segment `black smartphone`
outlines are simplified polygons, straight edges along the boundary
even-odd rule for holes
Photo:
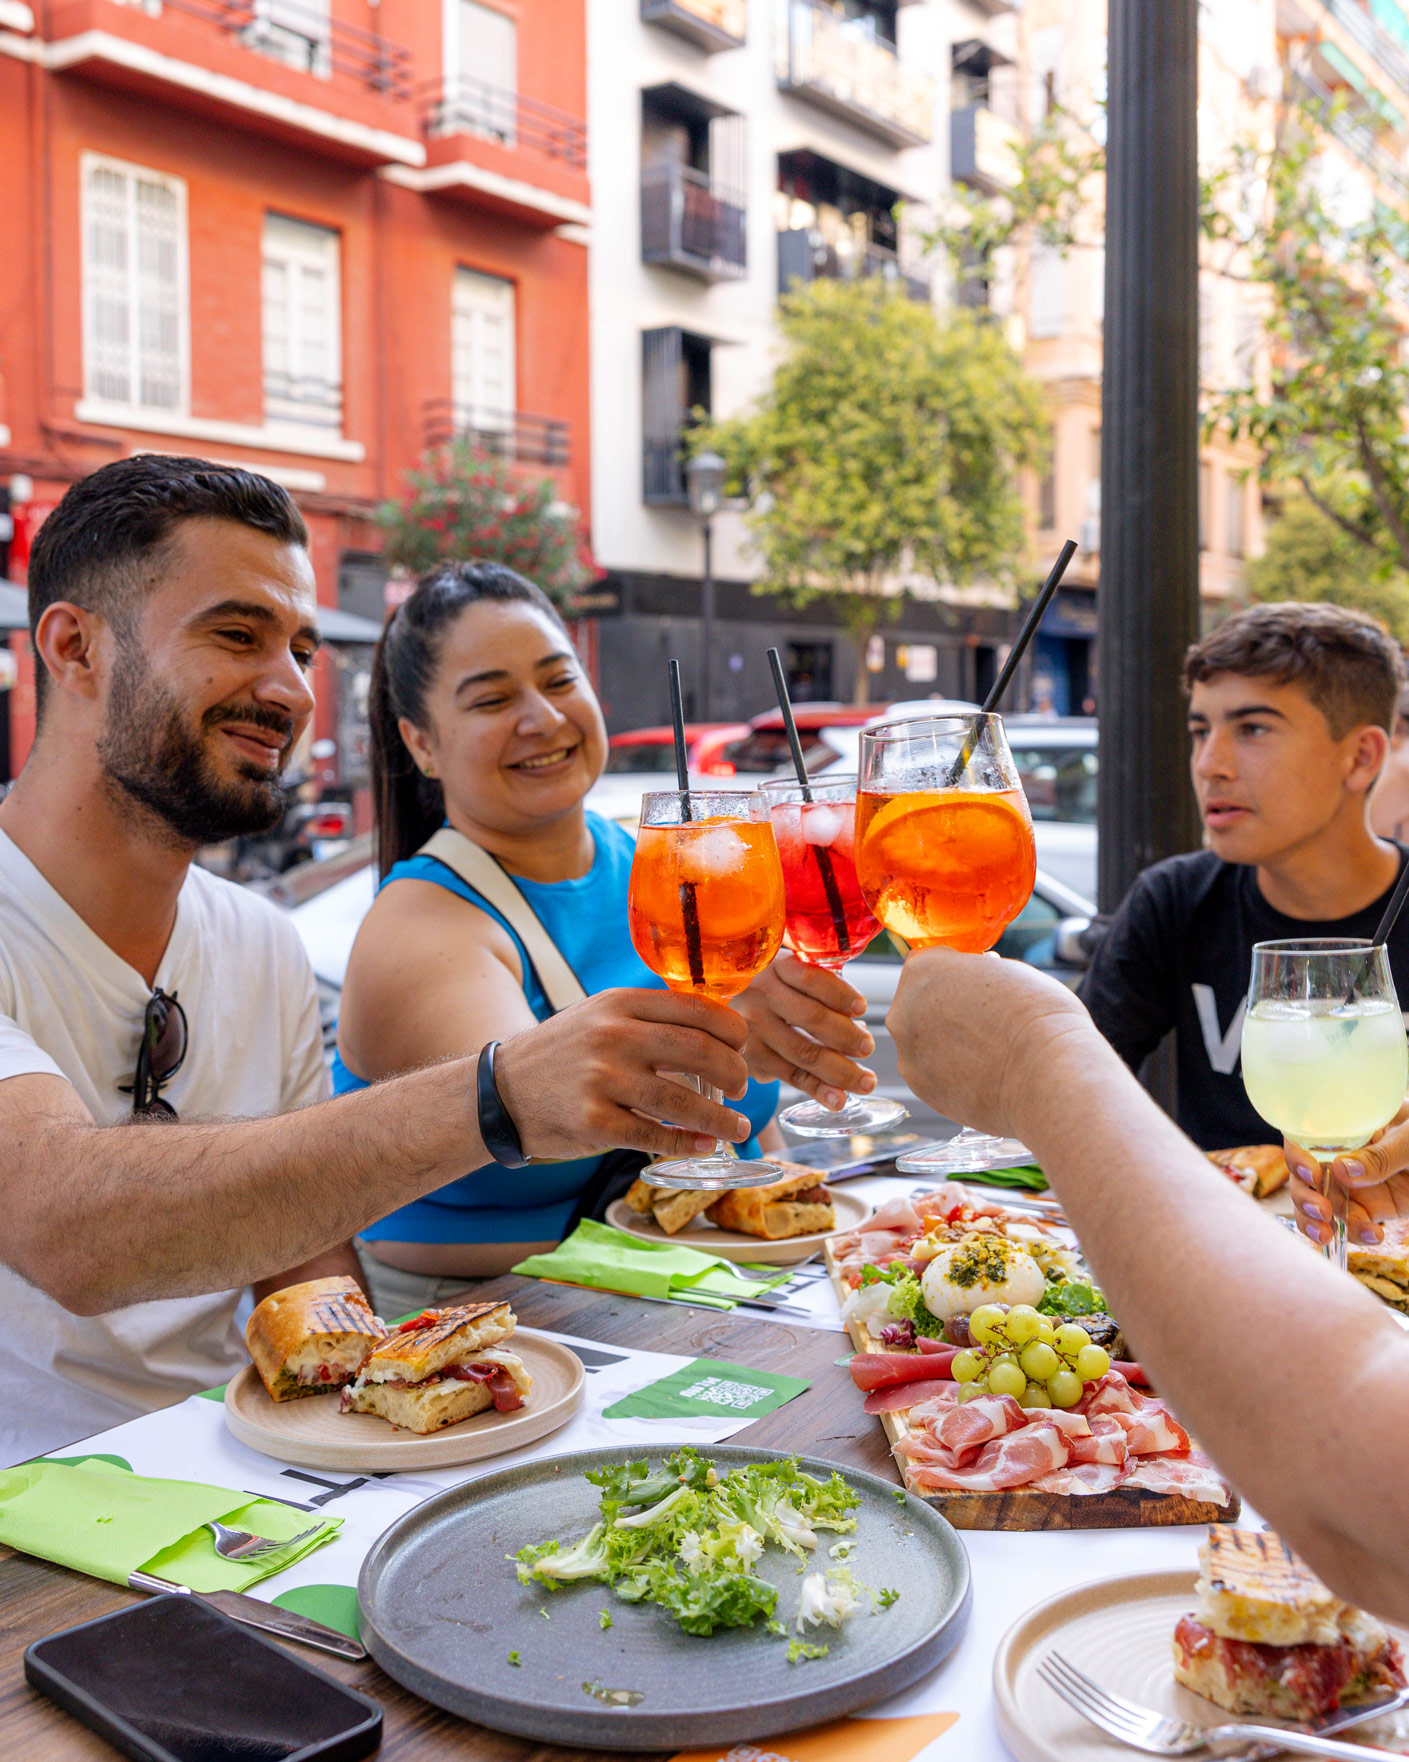
[[[24,1653],[27,1680],[121,1751],[143,1762],[346,1762],[369,1755],[381,1742],[382,1712],[377,1702],[344,1685],[192,1596],[166,1594],[33,1642]]]

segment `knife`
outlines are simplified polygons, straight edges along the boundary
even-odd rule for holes
[[[364,1660],[368,1654],[358,1641],[308,1617],[233,1591],[194,1592],[188,1587],[139,1570],[128,1575],[129,1587],[141,1591],[195,1596],[237,1622],[351,1660]]]

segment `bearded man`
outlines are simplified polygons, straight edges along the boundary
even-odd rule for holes
[[[328,1102],[314,979],[294,929],[273,905],[192,865],[200,845],[272,827],[285,809],[280,773],[314,706],[308,675],[318,644],[316,595],[303,520],[286,492],[252,472],[148,454],[109,465],[73,487],[42,528],[31,555],[29,589],[39,714],[35,746],[0,815],[0,1465],[42,1452],[222,1382],[246,1361],[235,1319],[240,1293],[357,1266],[345,1245],[364,1226],[488,1161],[514,1139],[525,1160],[574,1158],[613,1146],[683,1156],[750,1133],[746,1118],[671,1079],[679,1071],[740,1096],[749,1067],[804,1019],[818,1041],[843,1044],[855,1025],[789,984],[761,1030],[717,1003],[660,991],[605,991],[504,1042],[493,1059],[452,1059]],[[855,1088],[862,1072],[845,1058],[817,1078]]]

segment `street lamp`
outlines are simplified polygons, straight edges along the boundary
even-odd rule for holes
[[[727,468],[726,461],[717,453],[706,451],[693,456],[684,467],[689,505],[692,513],[701,521],[703,542],[703,562],[701,608],[700,721],[711,720],[711,659],[714,613],[714,586],[712,566],[712,519],[721,506]]]

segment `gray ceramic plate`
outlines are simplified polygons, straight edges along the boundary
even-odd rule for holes
[[[971,1574],[963,1543],[950,1525],[924,1502],[867,1473],[842,1471],[861,1497],[852,1563],[857,1577],[872,1588],[895,1587],[901,1596],[887,1612],[854,1615],[841,1634],[811,1631],[806,1638],[831,1644],[828,1657],[790,1666],[786,1642],[762,1630],[721,1630],[707,1638],[686,1636],[659,1606],[624,1604],[602,1583],[575,1585],[556,1593],[520,1584],[507,1557],[529,1543],[556,1536],[566,1543],[585,1534],[595,1519],[598,1490],[582,1478],[585,1470],[634,1457],[624,1447],[580,1452],[493,1473],[429,1499],[383,1533],[364,1562],[358,1585],[363,1643],[387,1674],[431,1703],[499,1731],[562,1744],[626,1752],[741,1742],[839,1717],[896,1693],[927,1673],[955,1647],[967,1626]],[[801,1582],[791,1558],[770,1545],[758,1570],[780,1588],[777,1615],[791,1626]],[[700,1451],[723,1466],[776,1459],[776,1453],[721,1443]],[[836,1465],[804,1456],[801,1466],[824,1479]],[[599,1625],[603,1607],[611,1613],[612,1627]]]

